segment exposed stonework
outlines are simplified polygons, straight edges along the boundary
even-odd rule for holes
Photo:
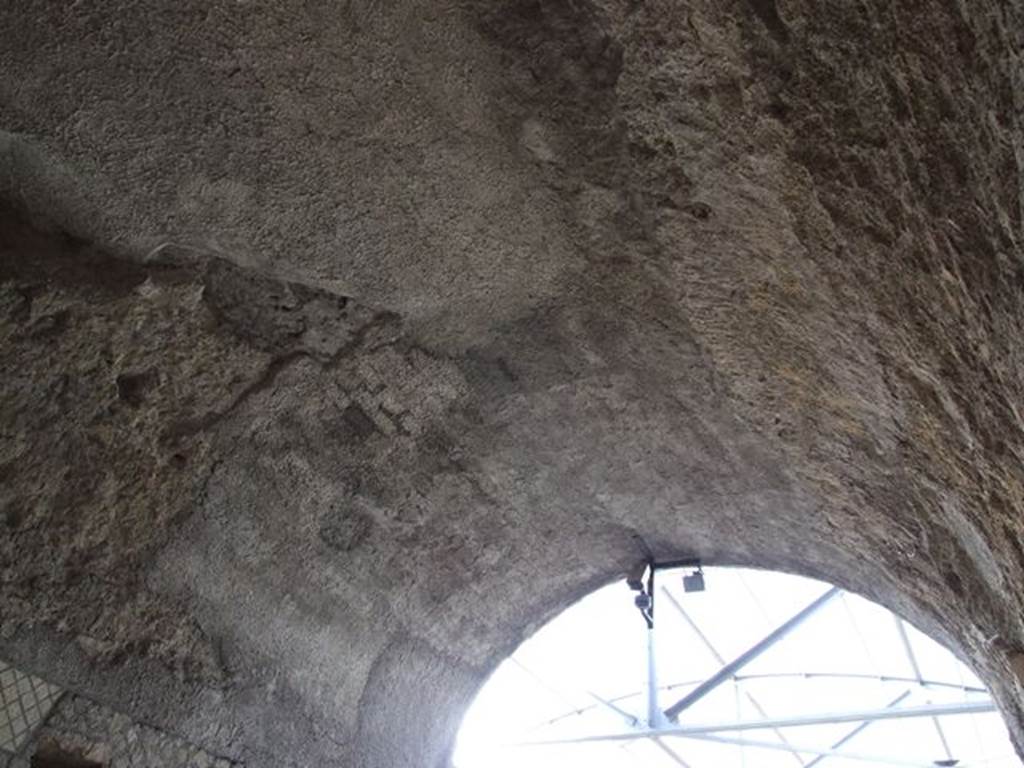
[[[1017,744],[1024,745],[1024,521],[1024,359],[1023,9],[1019,1],[659,0],[277,3],[180,2],[157,9],[25,0],[0,6],[0,194],[0,510],[0,648],[23,665],[246,765],[443,766],[461,711],[491,666],[533,629],[581,593],[617,575],[645,551],[799,571],[865,594],[896,610],[967,658],[999,699]]]
[[[231,768],[236,765],[229,760],[212,755],[197,747],[159,730],[134,721],[130,718],[77,696],[69,695],[62,699],[43,725],[10,764],[9,768],[29,768],[33,758],[52,756],[62,758],[54,763],[66,765],[68,758],[77,759],[84,765],[98,765],[104,768]]]

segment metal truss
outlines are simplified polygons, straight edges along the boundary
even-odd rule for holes
[[[993,712],[997,709],[983,688],[928,679],[923,674],[902,620],[895,617],[897,631],[912,675],[907,677],[834,672],[812,672],[742,675],[740,671],[793,633],[843,592],[837,587],[830,588],[728,662],[681,604],[664,586],[658,594],[682,619],[720,666],[717,671],[703,680],[660,686],[654,650],[654,564],[650,564],[647,582],[635,576],[629,585],[642,594],[635,600],[647,625],[648,647],[648,678],[645,690],[646,719],[631,714],[620,702],[637,697],[637,692],[604,699],[587,690],[587,695],[598,704],[571,712],[576,716],[596,705],[611,710],[625,721],[626,729],[620,732],[522,742],[517,746],[530,746],[600,742],[631,742],[648,739],[675,765],[692,768],[672,742],[691,740],[789,752],[801,768],[812,768],[833,757],[898,766],[925,768],[939,764],[956,765],[939,717]],[[883,707],[772,717],[750,691],[743,692],[758,715],[757,719],[699,723],[681,723],[680,717],[724,683],[785,677],[855,679],[908,683],[908,687]],[[946,757],[938,762],[913,762],[849,749],[850,743],[877,721],[929,717],[933,722]],[[800,743],[791,728],[850,723],[854,727],[826,747]],[[956,702],[905,705],[914,690],[933,690],[952,689],[975,698]],[[691,690],[665,709],[658,707],[658,692],[685,687]],[[768,731],[775,735],[776,741],[743,736],[747,731]],[[566,715],[548,721],[548,726],[571,715]]]
[[[926,689],[948,689],[966,694],[987,695],[986,688],[929,679],[921,681],[911,677],[850,673],[814,671],[808,672],[767,673],[748,675],[736,675],[733,679],[737,684],[751,681],[793,678],[806,680],[821,679],[854,680],[874,681],[882,683],[908,683]],[[599,706],[604,706],[612,709],[622,715],[632,725],[637,725],[641,719],[621,708],[620,703],[642,695],[641,691],[632,691],[605,699],[601,697],[599,703],[576,709],[540,723],[537,727],[548,727],[569,718],[581,715]],[[683,688],[691,688],[701,683],[704,679],[698,679],[672,683],[659,686],[659,691],[665,692]],[[587,690],[587,695],[595,699],[600,698]]]
[[[671,736],[701,736],[723,732],[770,729],[831,724],[876,722],[882,720],[996,712],[995,704],[989,699],[984,700],[885,708],[829,712],[823,714],[687,725],[673,725],[572,738],[527,742],[531,745],[607,741],[618,741]]]

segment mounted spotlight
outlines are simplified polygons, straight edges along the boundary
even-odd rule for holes
[[[701,592],[705,590],[705,583],[702,568],[699,567],[691,573],[683,577],[683,583],[684,591],[688,593],[693,592]]]
[[[637,593],[634,597],[634,604],[639,610],[648,628],[653,629],[654,563],[644,561],[636,564],[628,573],[626,581],[629,588]]]

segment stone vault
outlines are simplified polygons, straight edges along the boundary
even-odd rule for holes
[[[1024,747],[1024,174],[1024,6],[1016,0],[202,0],[89,3],[13,0],[0,4],[0,657],[216,755],[248,766],[443,767],[462,712],[488,671],[533,629],[583,593],[620,575],[647,552],[792,571],[831,581],[890,607],[964,656],[993,690],[1018,745]]]

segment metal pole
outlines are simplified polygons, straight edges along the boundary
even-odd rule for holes
[[[718,651],[677,599],[668,591],[666,587],[662,586],[661,591],[663,595],[675,609],[720,665],[726,663],[724,658]],[[753,695],[748,691],[744,691],[746,697],[757,712],[763,718],[767,718],[768,714]],[[788,745],[788,740],[780,729],[773,729],[780,742]],[[805,766],[804,759],[794,750],[793,757],[800,766]],[[733,680],[738,682],[737,677],[733,676]]]
[[[864,721],[855,727],[842,737],[833,743],[830,748],[832,750],[837,750],[850,741],[871,725],[872,721]],[[907,690],[893,700],[886,708],[893,708],[908,697],[912,691]],[[825,759],[829,755],[819,755],[806,764],[806,768],[811,768]]]
[[[739,682],[754,680],[791,678],[811,679],[824,678],[867,680],[889,683],[917,683],[918,681],[911,677],[870,674],[815,672],[794,672],[792,673],[767,673],[748,675],[737,675],[734,679]],[[987,695],[987,690],[979,687],[926,679],[922,685],[926,688],[946,688],[969,694]],[[616,695],[610,699],[598,699],[594,693],[589,694],[605,706],[614,707],[615,702],[644,696],[643,689],[629,693]],[[595,707],[589,704],[587,707],[572,710],[545,721],[541,726],[551,725],[569,717],[576,716]],[[702,680],[692,680],[659,686],[661,691],[669,691],[681,687],[688,687],[698,684]],[[617,708],[614,710],[623,715],[629,725],[640,725],[641,718]]]
[[[600,741],[616,741],[667,736],[690,736],[712,734],[727,731],[740,731],[882,720],[992,712],[996,711],[996,706],[990,698],[985,700],[923,705],[902,708],[858,710],[799,716],[720,723],[686,725],[682,726],[677,725],[659,729],[530,742],[532,745]]]
[[[924,688],[924,679],[921,670],[907,634],[904,622],[900,617],[894,615],[893,618],[910,666],[920,685]],[[938,717],[932,717],[933,723],[947,759],[952,760],[953,758],[946,736]]]
[[[906,766],[910,768],[933,768],[933,763],[926,763],[910,762],[870,753],[839,751],[832,749],[823,749],[800,745],[795,748],[800,752],[817,755],[818,760],[825,759],[829,757],[898,766]],[[784,746],[775,742],[709,735],[696,735],[684,737],[699,740],[725,744],[777,750],[786,750]]]
[[[647,722],[649,728],[655,729],[664,726],[664,719],[658,703],[658,686],[655,651],[655,631],[653,626],[647,629]]]
[[[650,602],[649,611],[649,620],[647,626],[647,722],[650,729],[659,728],[665,725],[663,716],[658,703],[658,685],[655,636],[655,568],[653,563],[650,564],[647,589]]]
[[[798,716],[713,725],[674,726],[660,732],[664,734],[696,734],[780,727],[793,727],[837,723],[870,721],[919,717],[994,712],[997,708],[991,699],[976,701],[963,701],[937,705],[931,704],[900,708],[893,708],[827,713],[819,715]]]
[[[665,710],[665,715],[669,720],[676,721],[682,712],[725,682],[733,677],[735,673],[772,647],[826,604],[842,592],[838,587],[833,587],[785,622],[764,638],[731,662],[722,667],[717,673],[700,685],[693,691]]]
[[[684,760],[679,755],[673,748],[666,744],[659,738],[654,738],[653,743],[658,747],[674,762],[682,768],[691,768],[691,766]]]
[[[542,688],[561,699],[570,705],[574,703],[572,698],[565,688],[572,688],[592,699],[599,705],[604,707],[622,717],[629,726],[634,727],[639,725],[639,719],[615,704],[601,697],[589,690],[581,688],[578,684],[563,680],[559,681],[557,686],[548,681],[543,679],[513,655],[509,660],[517,666],[527,675]],[[586,710],[576,707],[570,713],[579,715]]]
[[[747,675],[737,675],[735,679],[740,681],[799,677],[807,679],[820,678],[853,679],[871,680],[881,682],[918,683],[925,688],[947,688],[956,690],[966,693],[987,694],[987,689],[980,687],[928,679],[921,681],[911,677],[871,674],[820,672],[792,672],[790,673],[767,673]],[[676,687],[683,684],[675,684],[667,687]]]

